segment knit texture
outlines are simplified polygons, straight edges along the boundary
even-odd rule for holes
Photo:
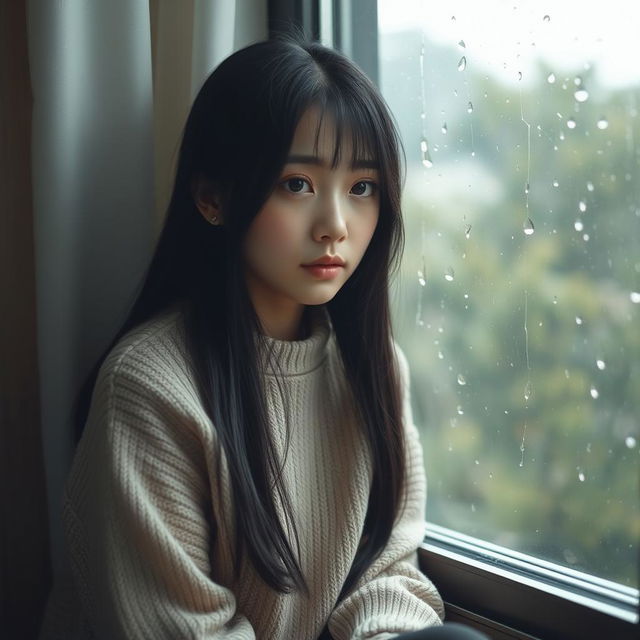
[[[400,348],[395,345],[403,382],[403,418],[406,431],[408,475],[406,506],[386,548],[367,570],[350,596],[336,602],[361,540],[372,472],[364,436],[357,424],[328,312],[323,306],[312,309],[310,337],[297,341],[282,341],[263,336],[258,338],[262,354],[271,351],[282,369],[277,372],[268,367],[264,374],[270,423],[300,539],[300,565],[310,589],[310,598],[298,593],[278,594],[264,583],[246,557],[238,579],[233,577],[232,546],[234,528],[230,480],[224,453],[216,464],[217,431],[205,413],[189,371],[182,325],[177,311],[167,312],[137,327],[119,341],[102,365],[92,397],[88,419],[65,486],[63,515],[69,571],[57,578],[40,635],[40,640],[210,640],[316,640],[327,622],[334,640],[383,640],[404,632],[440,624],[444,615],[442,601],[432,582],[418,569],[417,550],[424,536],[426,485],[421,444],[411,415],[408,364]],[[285,410],[289,417],[290,433],[287,447]]]

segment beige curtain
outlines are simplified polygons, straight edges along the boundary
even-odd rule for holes
[[[232,51],[267,37],[267,0],[0,0],[1,139],[0,192],[0,259],[3,302],[1,342],[0,431],[2,488],[2,630],[10,637],[35,638],[52,575],[61,570],[61,493],[72,457],[71,406],[79,385],[122,321],[150,258],[168,201],[181,131],[191,102],[207,74]]]

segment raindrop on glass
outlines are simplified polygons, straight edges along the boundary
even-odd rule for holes
[[[587,184],[587,190],[591,192],[595,191],[594,190],[594,186],[592,182],[590,181],[588,181]]]
[[[585,242],[589,241],[590,237],[589,234],[585,233],[584,235],[583,233],[583,239]]]
[[[549,15],[545,15],[543,18],[543,21],[548,23],[549,21],[550,23],[550,17]]]
[[[465,229],[465,236],[468,240],[470,236],[470,232],[472,227],[471,225],[467,225]]]
[[[523,224],[523,228],[525,235],[531,235],[533,234],[535,229],[532,221],[529,217]]]
[[[551,84],[555,83],[556,79],[556,77],[554,73],[550,73],[547,78],[547,82]]]
[[[461,406],[459,404],[457,407],[457,411],[458,415],[464,415],[464,412]]]
[[[627,448],[632,449],[636,446],[636,438],[632,436],[627,436],[625,439],[625,444]]]
[[[577,316],[576,315],[575,320],[576,325],[582,325],[583,323],[583,321],[581,317]]]
[[[458,43],[458,47],[459,46],[462,48],[466,48],[466,44],[465,44],[464,40],[460,40]]]
[[[532,392],[532,384],[530,380],[528,380],[524,388],[524,397],[525,401],[527,401],[531,398]]]
[[[640,293],[638,292],[631,292],[630,295],[630,299],[632,303],[636,304],[640,303]]]
[[[584,89],[579,89],[574,93],[574,97],[576,101],[582,103],[587,101],[589,97],[589,92]]]
[[[451,266],[446,270],[444,278],[448,281],[453,281],[454,279],[454,274],[455,276],[454,270]]]
[[[473,106],[471,101],[468,102],[467,111],[468,113],[472,113],[473,111]]]
[[[430,155],[427,140],[423,138],[420,143],[422,160],[423,165],[427,168],[431,168],[433,165]]]
[[[465,377],[461,374],[458,374],[457,379],[458,384],[462,386],[466,385],[466,381]]]
[[[585,201],[581,200],[580,202],[579,200],[579,209],[581,212],[585,212],[587,207]]]
[[[603,360],[599,359],[596,360],[596,365],[599,370],[603,370],[606,368],[606,364]]]
[[[441,130],[443,134],[447,134],[448,130],[448,128],[446,122],[444,122],[442,126]]]
[[[528,194],[530,190],[530,186],[528,182],[525,184],[524,193],[527,194]]]
[[[582,78],[578,76],[574,78],[574,84],[577,86],[581,86],[582,84]]]
[[[466,67],[466,57],[464,56],[462,56],[459,62],[457,67],[458,71],[464,71]]]
[[[607,119],[605,117],[601,117],[597,122],[597,125],[598,129],[604,130],[608,128],[609,124]]]
[[[442,352],[440,351],[438,351],[438,357],[440,360],[444,359],[444,356]]]
[[[522,72],[520,70],[518,73],[518,81],[521,81],[523,76]]]
[[[578,478],[580,482],[584,482],[585,480],[585,476],[584,472],[580,471],[578,474]]]
[[[418,270],[418,280],[420,285],[424,287],[426,284],[426,280],[423,271],[419,270]]]
[[[579,219],[577,219],[574,223],[574,227],[576,231],[582,231],[584,227],[583,222]]]
[[[568,119],[567,120],[567,127],[570,129],[575,129],[576,125],[576,123],[575,119],[571,118],[570,118]]]
[[[597,399],[599,397],[599,393],[597,389],[593,386],[591,386],[590,390],[590,394],[593,399]]]
[[[554,185],[552,186],[557,188],[559,185],[559,184],[558,180],[554,180],[552,184]]]

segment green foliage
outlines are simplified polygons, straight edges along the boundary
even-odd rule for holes
[[[560,74],[553,86],[545,81],[550,70],[541,68],[537,85],[508,88],[474,72],[471,63],[465,72],[466,89],[474,104],[473,115],[462,108],[468,98],[456,97],[431,126],[434,167],[425,170],[419,159],[420,122],[407,120],[417,105],[406,98],[416,79],[391,79],[386,95],[403,131],[409,166],[404,205],[406,244],[395,315],[396,337],[411,361],[413,416],[422,434],[429,485],[428,518],[437,523],[637,588],[637,547],[640,536],[639,464],[640,444],[640,305],[632,303],[629,293],[640,290],[640,198],[638,89],[607,90],[597,86],[593,68],[581,77],[591,96],[585,103],[575,102],[574,74]],[[456,56],[430,48],[431,64]],[[408,62],[399,48],[397,58],[387,62],[396,71]],[[536,225],[532,236],[522,232],[527,217]],[[531,161],[528,166],[527,127],[530,123]],[[448,134],[436,133],[448,115]],[[596,124],[604,115],[609,123],[605,130]],[[425,287],[418,282],[418,270],[425,272]],[[574,130],[566,127],[569,116],[577,121]],[[473,149],[467,128],[473,126]],[[443,276],[452,267],[452,281]],[[529,172],[529,194],[524,194]]]

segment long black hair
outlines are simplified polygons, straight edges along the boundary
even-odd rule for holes
[[[334,166],[339,162],[342,137],[349,136],[354,159],[373,158],[378,162],[380,210],[377,226],[358,268],[331,301],[326,303],[356,409],[371,450],[373,477],[362,542],[341,592],[345,596],[387,543],[399,512],[406,467],[402,421],[400,378],[394,352],[389,302],[389,278],[397,272],[404,242],[400,205],[401,183],[400,140],[389,110],[376,87],[352,61],[334,50],[290,36],[250,45],[225,59],[204,82],[192,106],[183,134],[173,189],[164,226],[149,267],[123,326],[96,364],[78,395],[75,414],[75,442],[80,441],[100,365],[121,337],[137,325],[177,304],[184,318],[187,351],[202,402],[214,426],[228,463],[233,490],[236,530],[234,566],[237,576],[245,548],[257,572],[268,585],[284,594],[298,587],[308,594],[307,585],[277,514],[272,487],[278,491],[288,516],[292,510],[282,483],[268,426],[267,409],[254,334],[262,330],[243,277],[242,244],[248,228],[276,185],[300,118],[313,105],[335,122]],[[216,186],[225,223],[219,227],[208,224],[194,203],[194,185],[202,179]]]

